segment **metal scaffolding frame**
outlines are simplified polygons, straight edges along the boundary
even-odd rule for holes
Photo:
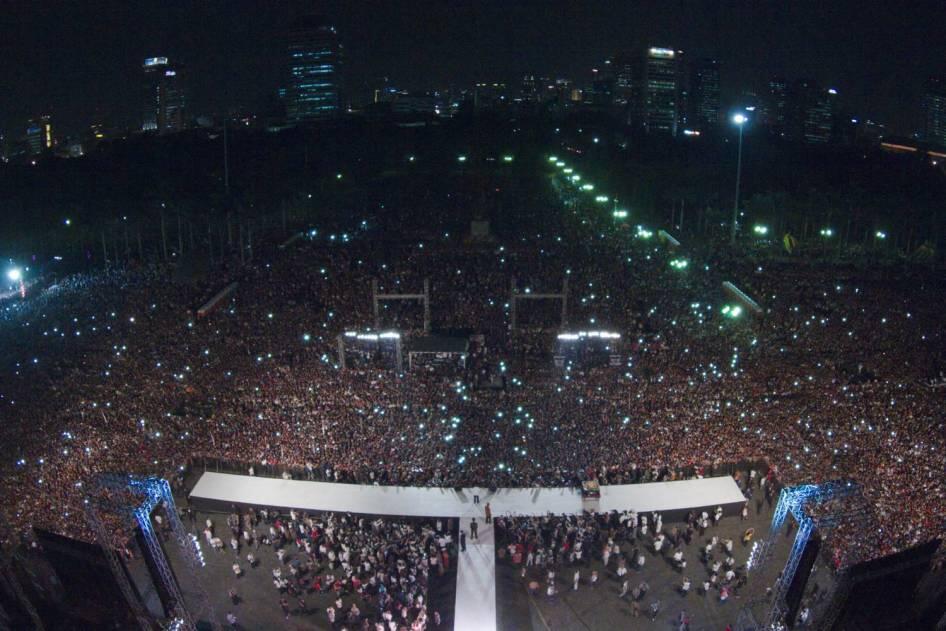
[[[142,629],[153,629],[153,623],[133,589],[111,541],[111,534],[100,517],[103,510],[126,520],[133,517],[141,530],[148,554],[157,570],[157,577],[169,598],[168,608],[175,615],[171,626],[177,629],[196,630],[196,620],[188,609],[182,592],[151,521],[151,513],[162,505],[174,538],[180,547],[188,570],[192,575],[192,583],[197,592],[197,613],[206,615],[212,626],[218,630],[220,626],[208,596],[196,574],[196,570],[205,565],[197,538],[186,530],[180,520],[168,482],[164,478],[114,474],[103,474],[94,479],[93,495],[85,500],[86,515],[119,586]],[[103,499],[103,491],[129,491],[143,500],[139,505],[131,506],[107,496]]]
[[[519,293],[517,285],[517,278],[513,276],[510,283],[510,291],[511,331],[515,332],[517,328],[518,314],[517,303],[518,300],[539,299],[546,299],[561,300],[561,317],[560,328],[564,328],[567,324],[568,281],[568,276],[563,277],[561,293]]]
[[[399,372],[403,372],[403,347],[401,335],[395,331],[383,331],[385,332],[373,333],[378,339],[393,340],[395,347],[395,369]],[[345,370],[348,364],[346,355],[345,342],[346,337],[353,337],[357,338],[360,335],[372,335],[372,333],[360,334],[349,331],[336,335],[336,341],[337,353],[340,367]]]
[[[423,293],[418,294],[394,293],[378,293],[378,279],[372,279],[372,294],[374,318],[374,325],[376,329],[381,329],[380,318],[379,300],[419,300],[423,302],[424,312],[424,331],[429,333],[431,325],[430,306],[430,284],[429,279],[425,278],[423,282],[424,286]]]
[[[751,554],[747,569],[757,572],[767,565],[774,553],[774,545],[789,513],[795,518],[798,527],[789,557],[773,591],[770,611],[761,629],[779,629],[783,627],[788,608],[786,597],[811,534],[817,529],[822,531],[832,529],[847,512],[843,511],[833,512],[814,519],[805,512],[807,506],[845,498],[859,492],[859,486],[851,480],[836,480],[817,485],[813,484],[782,488],[774,513],[768,536]]]

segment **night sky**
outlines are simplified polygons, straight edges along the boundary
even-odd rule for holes
[[[375,78],[389,76],[393,85],[409,89],[466,84],[478,80],[517,82],[523,72],[568,76],[582,83],[613,51],[651,44],[681,48],[690,56],[717,56],[723,63],[723,102],[733,99],[743,86],[761,89],[771,74],[814,78],[839,89],[845,110],[885,122],[896,132],[911,132],[917,123],[923,80],[932,73],[946,73],[946,2],[873,3],[861,0],[741,2],[665,0],[656,2],[499,1],[306,2],[195,0],[75,0],[67,3],[44,0],[6,0],[0,4],[0,129],[11,138],[21,135],[27,118],[35,113],[50,112],[58,129],[73,133],[98,120],[115,126],[138,122],[142,59],[162,54],[188,66],[192,116],[215,112],[231,107],[257,111],[280,83],[285,30],[292,16],[303,12],[322,13],[335,22],[348,57],[346,79],[355,94]]]

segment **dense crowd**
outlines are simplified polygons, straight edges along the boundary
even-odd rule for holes
[[[201,456],[298,471],[313,478],[366,483],[419,485],[548,486],[575,485],[586,479],[623,483],[702,475],[725,463],[766,461],[783,485],[851,477],[860,484],[872,508],[870,533],[852,527],[836,542],[850,562],[889,553],[941,536],[946,530],[944,391],[928,385],[943,369],[943,284],[928,272],[842,269],[776,258],[744,260],[712,248],[676,251],[636,230],[587,219],[587,210],[542,197],[521,205],[521,230],[493,241],[470,243],[447,231],[396,228],[407,210],[393,203],[345,233],[324,227],[284,251],[275,247],[282,235],[254,242],[254,259],[244,267],[217,267],[211,276],[181,282],[172,267],[130,265],[121,270],[73,276],[5,307],[0,333],[6,353],[0,392],[1,483],[7,539],[36,526],[87,539],[91,537],[81,512],[84,490],[98,471],[131,471],[173,475]],[[419,292],[430,278],[432,327],[481,333],[484,341],[465,371],[399,373],[379,367],[341,370],[336,354],[336,335],[373,326],[372,279],[382,292]],[[568,330],[599,328],[621,332],[621,366],[554,370],[551,355],[562,306],[533,300],[519,305],[519,330],[510,330],[509,294],[513,276],[519,292],[557,292],[568,278]],[[423,326],[420,304],[385,302],[381,310],[382,325],[413,334]],[[719,288],[722,280],[732,280],[761,301],[765,314],[728,318],[721,307],[734,301]],[[201,320],[194,311],[225,279],[240,281],[233,299]],[[437,200],[427,200],[414,214],[435,216]],[[683,270],[667,263],[682,257],[689,263]]]
[[[208,548],[232,555],[234,583],[228,594],[234,605],[254,595],[246,592],[240,579],[247,573],[268,572],[272,575],[273,593],[285,617],[323,615],[330,627],[383,631],[436,629],[442,624],[441,612],[430,607],[429,586],[445,580],[444,575],[457,560],[454,527],[445,520],[407,522],[382,518],[330,513],[312,515],[302,512],[250,508],[230,513],[224,525],[209,518],[200,525],[195,512],[187,513],[193,528],[202,530]]]
[[[722,517],[723,509],[719,507],[713,511],[690,512],[682,524],[665,527],[661,513],[638,513],[630,511],[597,514],[496,517],[495,522],[497,542],[501,549],[500,556],[519,570],[519,574],[531,593],[553,598],[564,590],[596,589],[610,578],[619,586],[617,597],[630,603],[632,614],[636,617],[646,612],[653,617],[662,609],[660,599],[649,595],[647,564],[662,560],[680,574],[675,589],[683,598],[692,593],[724,602],[738,593],[748,582],[746,563],[753,531],[748,527],[739,541],[720,536],[715,528]]]

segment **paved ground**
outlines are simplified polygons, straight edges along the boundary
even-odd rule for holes
[[[692,544],[684,549],[688,564],[686,572],[693,585],[689,594],[683,597],[678,590],[684,576],[673,567],[669,554],[658,554],[653,551],[651,536],[646,538],[646,562],[642,570],[631,569],[628,574],[632,587],[645,580],[651,589],[640,602],[641,616],[634,618],[630,594],[619,599],[621,584],[614,572],[614,560],[606,573],[599,559],[580,567],[582,579],[577,592],[572,591],[573,568],[561,568],[557,573],[560,593],[550,599],[543,593],[535,597],[529,596],[526,587],[529,580],[538,580],[544,591],[545,573],[532,568],[523,579],[520,575],[521,567],[515,567],[507,560],[497,562],[497,614],[499,630],[507,631],[533,629],[537,631],[619,629],[644,629],[663,630],[676,629],[674,622],[682,609],[689,615],[691,631],[723,631],[728,623],[735,625],[739,611],[746,603],[764,597],[766,587],[772,584],[786,561],[792,539],[783,537],[776,548],[774,557],[760,576],[753,575],[749,584],[727,602],[720,603],[717,590],[704,597],[698,587],[709,573],[700,559],[700,548],[711,536],[735,540],[734,557],[738,566],[745,566],[751,547],[740,544],[740,538],[747,527],[754,527],[757,537],[766,535],[771,518],[771,507],[764,505],[757,515],[754,501],[749,520],[743,521],[738,516],[722,518],[718,527],[710,527],[703,538],[695,537]],[[647,608],[655,599],[661,602],[661,612],[653,622],[647,615]],[[598,587],[591,588],[586,580],[596,568],[600,578]],[[668,531],[676,524],[665,521],[663,530]]]
[[[226,614],[232,611],[238,618],[237,628],[249,630],[292,629],[331,629],[325,610],[336,600],[333,594],[309,594],[305,596],[306,610],[300,608],[297,598],[289,597],[290,613],[288,618],[283,615],[279,602],[281,596],[273,584],[271,570],[280,565],[274,550],[268,546],[262,546],[257,550],[241,549],[240,562],[245,574],[237,579],[231,569],[236,557],[231,550],[213,551],[201,542],[207,566],[201,570],[200,580],[214,607],[217,618],[226,629]],[[443,577],[431,576],[429,593],[430,611],[439,610],[444,620],[440,629],[452,629],[456,584],[456,558]],[[177,545],[172,542],[165,550],[185,591],[185,601],[195,603],[197,591],[189,579]],[[342,598],[345,609],[355,602],[363,613],[374,613],[375,609],[358,596],[347,595]],[[208,516],[213,520],[218,531],[226,532],[226,514],[215,513]],[[252,552],[258,560],[256,568],[250,568],[246,560],[247,552]],[[234,605],[227,594],[232,587],[240,597]],[[281,567],[286,574],[294,554],[289,554]],[[197,524],[202,524],[209,514],[198,512]],[[454,523],[454,541],[458,537]],[[339,629],[343,626],[339,624],[334,628]]]

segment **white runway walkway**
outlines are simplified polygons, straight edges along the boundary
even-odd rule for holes
[[[477,516],[478,530],[478,539],[472,540],[468,535],[467,540],[466,552],[459,552],[454,631],[491,631],[496,629],[496,591],[494,538],[492,525],[485,524],[482,517]],[[460,527],[469,535],[471,518],[463,517],[460,521]]]
[[[456,631],[492,631],[496,629],[495,549],[492,526],[484,523],[485,504],[489,501],[493,516],[506,514],[533,515],[579,513],[584,509],[580,491],[569,488],[534,489],[499,489],[493,492],[480,488],[453,489],[356,485],[257,477],[205,472],[198,481],[190,495],[191,501],[214,503],[227,509],[232,504],[398,516],[437,517],[457,517],[468,536],[466,552],[460,552],[458,564],[455,622]],[[601,499],[593,505],[596,511],[666,511],[740,504],[746,501],[732,477],[724,477],[646,484],[601,486]],[[474,515],[479,525],[479,540],[469,538],[469,524]],[[474,495],[479,495],[480,503],[474,505]]]

